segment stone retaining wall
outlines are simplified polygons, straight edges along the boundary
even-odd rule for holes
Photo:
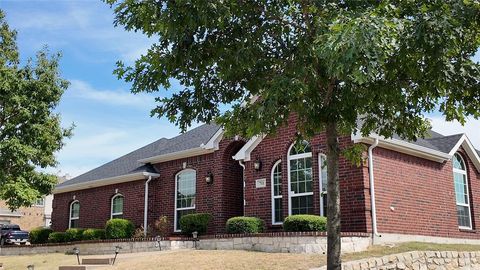
[[[72,253],[73,248],[75,247],[79,248],[81,254],[86,255],[93,255],[114,254],[115,246],[120,246],[121,248],[120,253],[130,253],[154,251],[159,251],[158,242],[154,241],[135,241],[113,242],[106,242],[81,242],[58,245],[42,245],[20,246],[12,246],[0,248],[0,256],[9,256],[34,254],[51,253]],[[172,250],[193,248],[193,242],[185,240],[185,241],[166,240],[164,241],[160,241],[161,245],[161,250]]]
[[[270,233],[266,234],[225,235],[207,236],[202,236],[198,242],[194,243],[191,238],[173,238],[161,240],[161,250],[187,249],[194,248],[195,243],[198,249],[209,250],[245,250],[269,252],[300,253],[317,253],[321,254],[326,252],[327,244],[327,238],[324,233]],[[0,256],[25,255],[30,254],[53,253],[70,253],[74,247],[78,247],[83,255],[109,254],[113,254],[116,245],[121,247],[121,253],[130,253],[152,251],[159,251],[158,243],[153,238],[141,240],[123,240],[84,241],[73,243],[36,245],[28,246],[6,246],[0,249]],[[366,250],[371,244],[371,238],[360,235],[350,234],[352,235],[342,237],[342,252],[356,252]]]
[[[327,238],[320,236],[306,236],[262,237],[251,236],[251,237],[224,238],[210,239],[201,239],[197,244],[198,249],[213,250],[244,250],[268,252],[295,253],[326,253],[327,249]],[[371,239],[367,237],[342,237],[342,252],[346,253],[362,251],[366,250],[371,244]]]
[[[342,269],[347,270],[364,270],[368,269],[385,270],[424,270],[443,269],[447,270],[452,269],[462,269],[467,270],[476,269],[480,269],[480,252],[466,252],[444,251],[415,251],[413,252],[409,252],[385,256],[383,257],[371,258],[348,262],[343,263]],[[325,270],[326,266],[320,268],[316,268],[316,270]]]

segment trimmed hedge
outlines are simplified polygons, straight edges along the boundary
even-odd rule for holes
[[[66,233],[66,237],[67,241],[79,241],[83,240],[83,233],[85,229],[75,228],[70,228],[72,229],[67,229],[65,233]]]
[[[134,224],[129,220],[123,219],[112,219],[108,221],[107,221],[105,229],[106,237],[108,239],[117,239],[130,238],[132,237],[135,230]]]
[[[47,243],[48,241],[49,235],[54,231],[48,228],[44,228],[40,227],[41,228],[36,228],[30,231],[29,236],[29,240],[31,244],[40,244]]]
[[[206,213],[195,213],[193,214],[188,214],[181,217],[180,222],[180,228],[183,234],[185,234],[189,236],[191,236],[193,232],[197,231],[199,235],[201,234],[205,234],[207,231],[207,227],[212,217],[210,214]]]
[[[264,222],[262,219],[254,217],[245,217],[241,216],[243,217],[233,217],[227,220],[226,225],[226,229],[227,233],[237,234],[246,233],[259,233],[264,231]]]
[[[314,215],[293,215],[286,218],[283,223],[283,227],[285,231],[292,232],[320,231],[326,231],[326,227],[327,221],[326,217]]]
[[[48,238],[48,242],[55,243],[59,243],[68,242],[67,236],[65,232],[51,232]]]
[[[84,229],[82,236],[82,240],[98,240],[105,239],[106,237],[105,229],[86,229],[85,231]]]

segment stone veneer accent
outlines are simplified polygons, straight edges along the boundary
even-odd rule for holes
[[[385,256],[381,257],[364,259],[355,261],[346,262],[342,264],[342,269],[347,270],[364,270],[368,269],[377,270],[424,270],[443,269],[447,270],[452,269],[480,269],[480,251],[474,252],[439,251],[412,251],[414,252],[409,252]],[[326,266],[318,268],[310,270],[325,270]]]

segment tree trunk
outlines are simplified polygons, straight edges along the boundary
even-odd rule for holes
[[[327,123],[326,129],[327,145],[327,171],[328,175],[327,190],[327,232],[328,236],[327,240],[327,270],[341,270],[341,242],[340,203],[340,192],[339,179],[338,166],[340,150],[339,149],[337,125],[334,121],[333,123]]]

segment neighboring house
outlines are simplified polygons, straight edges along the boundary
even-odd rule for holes
[[[16,224],[20,226],[24,230],[28,231],[38,227],[50,227],[51,223],[52,207],[53,199],[53,195],[48,195],[38,200],[30,207],[24,207],[20,208],[15,211],[11,211],[6,204],[5,201],[0,201],[0,224]],[[65,175],[64,177],[58,177],[60,184],[68,178]]]
[[[159,216],[168,216],[171,233],[179,233],[178,221],[182,215],[195,212],[208,212],[214,216],[208,233],[225,233],[225,223],[228,218],[241,215],[258,217],[264,219],[268,231],[281,231],[283,218],[289,215],[306,213],[320,215],[326,215],[326,198],[325,135],[320,134],[306,141],[297,142],[294,117],[288,125],[278,130],[275,136],[257,136],[248,140],[223,138],[223,132],[217,125],[204,125],[171,139],[164,138],[57,186],[54,195],[52,222],[53,229],[58,231],[73,227],[102,227],[109,218],[121,217],[132,220],[136,226],[153,223]],[[342,232],[367,232],[382,236],[382,239],[419,239],[418,235],[430,241],[446,238],[480,239],[477,228],[480,223],[480,156],[465,135],[443,136],[432,131],[428,138],[410,142],[398,138],[384,139],[377,136],[363,137],[355,135],[340,137],[342,147],[361,142],[372,149],[365,152],[365,157],[372,157],[372,163],[366,162],[360,167],[355,167],[343,158],[340,159],[339,169],[341,193]]]

